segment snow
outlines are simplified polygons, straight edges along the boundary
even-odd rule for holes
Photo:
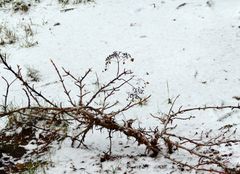
[[[206,4],[206,0],[136,0],[98,0],[94,3],[86,4],[70,5],[63,8],[74,7],[73,11],[61,12],[62,7],[55,1],[43,0],[31,7],[29,12],[25,13],[0,10],[0,23],[7,22],[6,26],[14,26],[22,37],[24,32],[18,28],[22,24],[30,24],[34,32],[33,39],[39,43],[35,46],[28,48],[21,47],[20,43],[0,47],[1,52],[7,53],[9,62],[14,67],[19,64],[26,73],[26,67],[33,67],[39,71],[41,76],[40,82],[35,83],[36,88],[56,101],[67,101],[57,80],[57,76],[50,62],[51,58],[59,68],[63,66],[74,74],[81,75],[89,68],[98,73],[101,82],[109,78],[101,72],[104,68],[105,58],[114,51],[120,51],[130,53],[134,58],[134,62],[128,65],[137,76],[144,78],[148,83],[145,93],[151,95],[151,99],[146,106],[132,110],[127,117],[134,117],[146,127],[157,125],[157,121],[150,117],[150,113],[166,113],[169,109],[168,98],[173,99],[179,95],[175,108],[181,106],[185,108],[208,105],[236,105],[240,102],[232,97],[240,95],[240,48],[240,0],[224,0],[212,1],[211,8]],[[131,158],[127,155],[138,155],[144,153],[144,147],[138,147],[133,141],[127,142],[123,135],[116,135],[113,153],[125,156],[109,162],[100,163],[99,158],[103,151],[107,151],[108,142],[106,133],[93,132],[86,140],[91,149],[79,149],[71,148],[68,140],[62,144],[61,148],[53,151],[50,158],[54,166],[45,171],[50,174],[59,173],[114,173],[115,169],[117,173],[171,173],[171,171],[180,172],[171,168],[171,164],[162,158],[154,159],[147,157],[135,157]],[[186,133],[191,136],[196,128],[216,130],[223,125],[235,123],[239,129],[240,115],[237,111],[222,122],[216,120],[224,116],[225,112],[211,111],[206,113],[197,113],[196,119],[184,123],[177,131],[193,130]],[[23,105],[26,101],[21,98],[22,93],[17,83],[11,88],[10,99],[17,105]],[[1,97],[5,92],[5,83],[1,78],[0,83],[1,87],[0,92]],[[13,77],[0,66],[0,76]],[[124,149],[125,142],[130,147]],[[176,8],[183,3],[187,4],[176,9]],[[77,92],[74,88],[72,94]],[[130,164],[134,167],[126,167]],[[119,144],[122,140],[124,145]],[[56,22],[61,24],[55,26]]]

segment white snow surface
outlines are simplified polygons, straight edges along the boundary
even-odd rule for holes
[[[41,77],[40,82],[35,83],[35,87],[54,100],[66,103],[67,99],[62,92],[61,83],[53,83],[58,79],[50,60],[51,58],[59,67],[63,66],[74,74],[81,76],[89,67],[98,74],[100,81],[108,79],[102,72],[104,68],[105,58],[114,51],[128,52],[134,58],[134,62],[128,65],[137,76],[144,78],[148,83],[145,93],[152,95],[146,106],[131,110],[126,117],[137,118],[139,123],[148,128],[159,124],[156,120],[150,117],[150,113],[154,114],[159,112],[167,113],[171,105],[167,104],[168,98],[173,99],[180,94],[175,107],[183,106],[185,108],[208,105],[214,106],[219,105],[238,105],[239,101],[232,97],[240,95],[240,0],[213,0],[211,8],[206,4],[207,0],[98,0],[94,3],[86,4],[70,5],[64,8],[74,7],[71,11],[61,12],[62,7],[57,1],[49,0],[44,0],[31,7],[29,12],[25,13],[0,10],[0,22],[19,29],[22,24],[31,24],[34,34],[34,39],[39,43],[35,46],[26,49],[18,43],[1,47],[1,52],[7,53],[9,63],[15,68],[19,64],[25,72],[26,67],[32,67],[40,71]],[[160,156],[156,158],[146,157],[138,157],[139,154],[143,154],[145,149],[122,135],[116,134],[114,138],[113,154],[120,155],[132,155],[132,158],[128,157],[118,158],[112,161],[100,163],[100,157],[108,147],[107,133],[95,131],[87,137],[86,143],[90,149],[78,148],[72,148],[69,140],[64,141],[60,148],[54,148],[48,158],[54,163],[45,172],[49,174],[108,173],[160,173],[164,174],[171,173],[181,173],[176,168],[172,168],[172,164]],[[215,130],[226,124],[236,124],[239,129],[240,117],[239,112],[236,112],[222,122],[220,118],[230,111],[214,111],[195,113],[196,118],[188,122],[183,122],[176,131],[188,136],[193,136],[195,130],[211,129]],[[9,98],[15,105],[23,105],[26,101],[19,85],[15,84],[11,89]],[[0,89],[1,103],[5,92],[5,82],[0,78]],[[0,76],[13,78],[0,63]],[[233,159],[234,163],[239,163],[239,153],[235,148]],[[7,121],[2,119],[0,126],[2,128]],[[179,5],[183,3],[187,4],[177,9]],[[176,154],[182,158],[188,158],[180,154]],[[57,22],[61,25],[54,26]]]

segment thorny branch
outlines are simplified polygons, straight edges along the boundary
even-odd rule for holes
[[[9,90],[11,86],[16,80],[16,78],[12,81],[9,83],[7,79],[3,77],[2,78],[5,82],[7,86],[6,88],[6,92],[4,96],[3,94],[4,98],[4,103],[2,107],[3,107],[3,110],[5,114],[7,112],[8,104],[8,100]]]
[[[71,138],[73,147],[78,142],[77,147],[83,146],[88,147],[85,143],[85,139],[90,131],[94,129],[99,130],[106,129],[108,132],[109,146],[108,155],[112,155],[112,138],[115,132],[121,132],[129,138],[134,138],[139,145],[145,145],[148,153],[153,157],[162,156],[171,161],[182,169],[201,171],[223,174],[238,173],[240,170],[230,165],[221,158],[221,154],[215,148],[222,145],[229,145],[232,143],[240,143],[240,140],[232,138],[236,131],[231,129],[234,127],[230,125],[220,128],[217,136],[210,136],[211,132],[203,132],[196,138],[192,138],[175,133],[174,131],[178,125],[173,123],[177,120],[185,121],[195,118],[191,116],[180,117],[181,114],[186,114],[191,111],[221,110],[225,109],[240,110],[240,105],[234,106],[209,106],[184,109],[181,106],[175,113],[174,106],[179,96],[173,101],[168,113],[162,116],[151,115],[159,121],[159,126],[148,129],[134,126],[134,119],[131,119],[119,121],[118,116],[135,107],[141,105],[149,100],[150,96],[143,97],[137,96],[137,100],[132,100],[121,107],[115,107],[120,103],[116,98],[116,94],[120,92],[122,88],[126,86],[135,89],[132,82],[135,78],[132,71],[123,69],[121,72],[120,66],[125,64],[127,60],[135,61],[128,53],[115,52],[106,58],[106,72],[110,64],[117,63],[117,71],[115,76],[105,84],[99,86],[98,90],[93,92],[86,88],[87,80],[92,71],[90,68],[82,77],[77,77],[68,70],[61,68],[65,74],[62,75],[55,63],[51,59],[51,62],[61,83],[64,93],[68,100],[70,106],[57,105],[47,97],[28,83],[23,77],[21,73],[21,69],[18,65],[15,71],[8,63],[4,55],[0,55],[0,59],[6,70],[10,71],[22,84],[28,103],[26,107],[11,109],[7,109],[9,89],[14,81],[9,82],[3,76],[3,79],[7,85],[6,92],[4,98],[3,111],[0,111],[0,117],[9,117],[15,115],[20,115],[30,117],[40,117],[51,124],[61,122],[68,124],[77,123],[75,129],[79,132],[74,135],[64,134],[58,133],[63,138]],[[71,89],[68,88],[65,82],[65,78],[70,78],[78,89],[77,101],[70,95]],[[190,162],[179,160],[172,156],[172,154],[181,152],[186,153],[195,160]],[[32,125],[36,128],[46,131],[53,131],[42,127]],[[98,97],[101,97],[101,103],[99,103]],[[32,99],[37,105],[33,105]],[[50,104],[47,107],[45,103]]]
[[[56,105],[48,99],[48,98],[41,94],[42,93],[38,91],[33,87],[35,86],[30,86],[27,81],[23,79],[21,72],[21,69],[18,65],[17,67],[17,71],[14,71],[12,68],[7,62],[5,55],[0,54],[0,58],[5,67],[5,69],[6,69],[12,73],[21,83],[22,81],[22,84],[26,89],[34,100],[37,101],[39,100],[32,95],[30,94],[35,94],[35,95],[40,97],[41,98],[46,102],[52,106],[57,107],[57,105]]]

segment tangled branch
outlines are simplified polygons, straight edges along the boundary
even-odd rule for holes
[[[4,55],[0,55],[0,60],[6,69],[14,75],[16,79],[10,82],[3,77],[7,86],[4,101],[3,108],[0,112],[0,118],[4,117],[19,116],[40,118],[45,120],[50,124],[63,123],[69,125],[75,123],[78,133],[74,135],[69,132],[65,133],[39,126],[33,125],[36,129],[53,132],[63,138],[71,138],[73,148],[78,142],[77,147],[83,146],[88,147],[85,143],[85,139],[90,131],[96,128],[100,130],[104,129],[108,131],[108,138],[110,142],[109,149],[109,156],[112,152],[112,137],[115,132],[123,133],[126,137],[135,139],[138,145],[145,145],[147,153],[153,157],[162,156],[169,160],[182,169],[210,172],[222,174],[238,173],[240,170],[236,167],[229,165],[225,159],[216,148],[223,145],[225,146],[234,143],[240,143],[240,140],[233,138],[236,132],[233,125],[226,125],[218,130],[218,135],[212,135],[211,131],[201,132],[197,138],[188,137],[174,132],[178,125],[176,121],[185,121],[195,118],[191,116],[181,117],[181,115],[194,111],[219,110],[229,109],[234,110],[240,110],[240,105],[234,106],[213,106],[197,107],[185,109],[180,108],[176,111],[173,109],[178,97],[173,101],[168,113],[161,116],[151,115],[159,121],[159,126],[148,129],[134,126],[134,119],[130,119],[119,121],[118,117],[127,111],[148,101],[151,96],[142,96],[143,91],[138,92],[133,83],[135,77],[132,71],[124,69],[121,71],[120,66],[128,61],[132,62],[135,60],[127,53],[115,52],[106,58],[105,71],[107,71],[111,63],[117,63],[117,69],[114,77],[104,84],[100,85],[96,91],[92,91],[87,88],[87,80],[92,72],[91,68],[81,77],[77,77],[68,70],[62,68],[62,72],[52,60],[51,61],[61,84],[62,90],[68,101],[69,106],[64,106],[57,104],[52,100],[27,82],[23,76],[19,65],[15,71],[8,63]],[[12,109],[8,108],[8,97],[9,89],[16,80],[21,82],[26,98],[28,105],[24,107]],[[134,89],[134,97],[124,105],[119,106],[119,102],[116,98],[117,94],[121,92],[122,88],[127,88]],[[177,159],[172,155],[180,152],[187,154],[195,160],[189,162]],[[73,81],[74,86],[78,88],[78,94],[74,97],[72,97],[71,89],[69,89],[65,79]]]

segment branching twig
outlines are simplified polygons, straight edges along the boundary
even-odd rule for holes
[[[65,134],[63,135],[55,130],[48,129],[37,125],[32,125],[36,128],[43,131],[52,131],[53,135],[57,134],[63,138],[71,138],[73,147],[76,141],[79,143],[78,147],[82,145],[86,147],[85,140],[91,130],[99,130],[106,129],[108,132],[108,137],[110,142],[108,155],[112,154],[112,138],[115,132],[119,132],[123,134],[128,138],[133,138],[140,145],[145,145],[147,151],[150,152],[150,156],[155,157],[160,154],[174,163],[179,166],[198,171],[211,172],[222,174],[229,174],[233,169],[216,157],[209,153],[205,153],[206,149],[210,149],[215,146],[219,146],[234,143],[240,143],[240,140],[232,138],[236,132],[230,125],[218,129],[218,134],[213,136],[211,131],[202,131],[198,138],[193,138],[173,132],[179,124],[173,124],[176,120],[187,121],[196,117],[191,116],[179,117],[180,114],[185,114],[192,111],[218,110],[229,109],[240,109],[240,105],[234,106],[230,105],[226,106],[212,106],[198,107],[183,109],[181,107],[174,113],[174,105],[179,96],[175,98],[167,114],[162,117],[158,116],[152,116],[158,119],[160,124],[156,127],[146,128],[135,128],[133,124],[135,120],[131,119],[119,121],[118,117],[127,111],[144,103],[151,97],[149,96],[142,98],[138,96],[137,100],[132,100],[118,107],[119,102],[116,98],[116,94],[120,92],[125,86],[135,88],[131,81],[135,79],[132,71],[123,69],[121,72],[120,65],[120,61],[125,61],[129,58],[134,61],[128,53],[115,52],[106,59],[106,71],[112,60],[115,60],[117,64],[116,76],[106,83],[101,85],[95,93],[86,88],[86,81],[91,73],[91,69],[85,72],[83,76],[79,78],[75,76],[69,71],[63,68],[65,74],[61,74],[58,68],[51,59],[51,62],[54,67],[63,88],[63,92],[67,97],[70,106],[55,105],[50,98],[45,96],[28,83],[22,76],[20,66],[16,71],[8,64],[4,56],[0,54],[0,59],[7,70],[11,72],[22,84],[28,102],[27,106],[10,110],[7,108],[8,104],[8,100],[9,88],[15,80],[9,83],[7,79],[3,78],[7,85],[6,92],[4,98],[3,110],[0,114],[0,118],[7,116],[23,116],[31,118],[40,118],[46,121],[50,125],[64,122],[69,125],[73,123],[77,125],[73,129],[79,131],[74,135]],[[68,79],[73,80],[74,84],[79,90],[78,96],[79,100],[77,104],[70,93],[71,89],[68,88],[64,81]],[[197,161],[196,163],[176,159],[170,156],[177,151],[184,152]],[[32,106],[33,101],[39,106]],[[98,97],[101,97],[101,103],[99,102]],[[46,102],[49,106],[44,106]],[[237,168],[235,171],[239,171]]]

